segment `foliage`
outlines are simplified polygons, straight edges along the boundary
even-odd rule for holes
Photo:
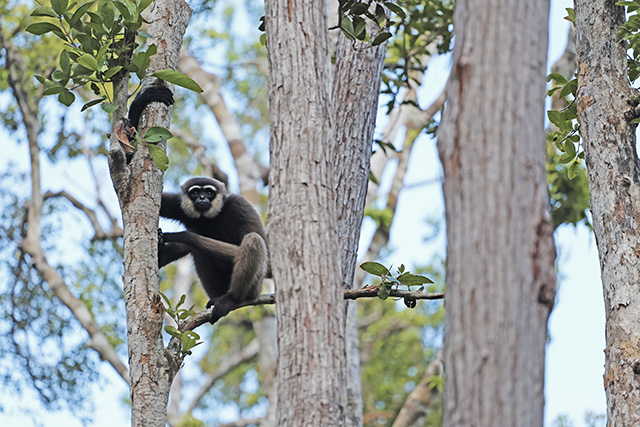
[[[392,37],[390,30],[391,25],[393,21],[387,18],[390,13],[402,20],[406,19],[407,15],[403,8],[396,4],[390,1],[384,2],[376,0],[372,2],[361,2],[354,0],[339,0],[338,11],[338,26],[346,37],[351,40],[357,40],[368,43],[371,46],[376,46],[382,44]],[[367,19],[376,24],[378,31],[372,34],[367,32]]]
[[[556,91],[560,91],[557,96],[561,99],[567,99],[567,107],[560,111],[550,110],[547,113],[550,122],[556,126],[558,130],[552,132],[548,132],[546,137],[548,141],[553,143],[562,154],[557,161],[567,165],[567,171],[569,179],[573,179],[578,174],[581,164],[584,160],[584,152],[580,143],[580,127],[578,122],[577,107],[575,102],[577,89],[577,76],[570,80],[559,74],[553,73],[548,76],[547,81],[553,81],[554,85],[548,92],[549,97],[554,95]]]
[[[36,7],[31,14],[37,21],[27,27],[26,31],[36,35],[43,35],[51,32],[65,42],[65,48],[60,52],[58,67],[49,78],[37,76],[38,80],[46,87],[44,95],[57,95],[60,102],[69,107],[76,98],[71,90],[88,85],[98,98],[85,104],[82,110],[101,103],[104,110],[112,114],[119,107],[113,103],[113,79],[124,71],[135,72],[142,81],[151,56],[156,53],[157,47],[153,44],[144,52],[134,52],[137,46],[135,35],[143,23],[142,12],[151,4],[152,0],[141,0],[137,2],[127,0],[107,1],[102,0],[68,4],[68,0],[51,0],[51,7],[43,6]]]
[[[420,85],[420,80],[426,68],[427,61],[434,53],[443,54],[450,51],[453,34],[453,18],[454,2],[450,0],[408,0],[401,3],[405,12],[405,17],[399,16],[398,20],[392,22],[391,29],[394,37],[389,41],[383,76],[383,89],[380,93],[390,95],[390,99],[386,104],[388,113],[394,108],[399,89],[403,87],[416,87]]]
[[[553,228],[556,228],[563,224],[571,224],[575,226],[582,223],[592,230],[590,218],[588,214],[590,207],[590,202],[587,173],[584,165],[581,165],[576,174],[569,177],[569,168],[566,163],[562,163],[559,159],[563,154],[558,151],[555,145],[547,144],[547,160],[546,164],[547,174],[547,178],[550,200],[550,210]]]
[[[393,274],[388,268],[381,264],[376,262],[366,262],[360,265],[360,268],[370,274],[381,278],[380,288],[378,293],[378,297],[383,300],[388,298],[392,289],[400,285],[406,286],[409,288],[412,286],[421,286],[425,284],[433,283],[433,281],[425,276],[413,274],[405,270],[405,266],[401,265],[397,270],[397,274]],[[416,301],[405,298],[405,304],[410,308],[414,308]]]
[[[128,77],[130,72],[134,72],[141,81],[144,77],[151,58],[158,50],[153,43],[144,51],[135,51],[140,46],[134,41],[143,22],[142,12],[151,4],[152,0],[120,0],[114,1],[94,0],[79,4],[74,2],[69,5],[68,0],[51,0],[51,6],[37,6],[30,15],[37,21],[27,27],[26,31],[39,36],[52,33],[64,42],[64,48],[60,52],[57,69],[47,77],[36,75],[37,80],[45,87],[43,95],[58,95],[58,101],[68,107],[75,101],[75,95],[71,91],[88,86],[97,97],[83,105],[82,111],[99,104],[109,114],[116,112],[119,107],[114,103],[113,82]],[[154,144],[170,137],[169,131],[161,132],[156,128],[143,137],[154,163],[163,171],[167,170],[169,161],[164,150]],[[171,70],[158,70],[152,76],[198,92],[203,91],[195,81],[179,72]],[[129,135],[122,131],[115,131],[124,150],[130,154],[142,142],[136,132],[131,146]]]
[[[640,76],[640,15],[638,15],[638,11],[640,8],[640,0],[632,0],[630,1],[619,1],[614,4],[627,7],[627,20],[621,27],[618,34],[619,38],[627,41],[630,54],[628,57],[628,72],[631,83],[635,82]]]
[[[175,327],[167,324],[164,328],[166,333],[181,340],[181,358],[192,354],[191,349],[203,343],[202,341],[198,342],[201,336],[193,331],[188,331],[182,332]],[[159,292],[166,304],[165,308],[166,312],[174,321],[178,326],[187,318],[196,314],[193,310],[193,306],[188,309],[180,308],[184,303],[186,299],[186,295],[182,295],[174,307],[169,298],[164,293]]]
[[[33,389],[46,409],[69,409],[84,419],[90,415],[93,403],[86,398],[86,389],[98,378],[98,359],[96,353],[87,351],[86,335],[80,329],[77,323],[66,308],[60,306],[32,267],[29,259],[18,255],[17,243],[22,239],[26,201],[21,195],[27,194],[22,181],[9,173],[0,176],[0,201],[4,207],[0,213],[0,276],[13,279],[3,280],[0,286],[0,330],[4,338],[0,343],[0,353],[3,357],[0,367],[0,377],[6,393],[21,395],[22,388]],[[87,283],[82,280],[81,269],[63,268],[59,266],[60,272],[71,281],[77,276],[76,284],[78,288],[86,289]],[[61,224],[57,222],[43,224],[43,234],[55,239],[59,235]],[[51,201],[44,207],[48,215],[58,215],[63,210],[59,203]],[[97,275],[91,279],[99,286],[101,276]],[[29,408],[34,409],[34,402],[29,402]]]

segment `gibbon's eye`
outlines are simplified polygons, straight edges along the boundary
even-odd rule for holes
[[[189,197],[193,198],[198,197],[199,194],[202,188],[195,186],[188,190],[188,193]]]
[[[206,189],[205,192],[206,196],[211,199],[213,199],[215,195],[215,191],[211,189]]]

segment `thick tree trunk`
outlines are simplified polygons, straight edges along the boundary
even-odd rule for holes
[[[625,19],[625,11],[611,0],[576,0],[575,5],[575,17],[578,75],[577,105],[588,171],[594,230],[599,254],[606,312],[606,358],[604,379],[608,410],[608,426],[625,426],[640,425],[640,358],[638,344],[640,340],[640,294],[637,287],[640,282],[640,184],[638,156],[636,151],[635,124],[630,124],[631,119],[638,116],[638,92],[629,86],[627,76],[626,45],[617,38],[619,28]]]
[[[335,144],[333,140],[330,65],[328,50],[325,2],[305,2],[301,0],[271,0],[266,2],[266,31],[270,72],[271,166],[269,178],[270,200],[268,227],[272,264],[276,288],[279,356],[277,378],[278,407],[277,412],[278,426],[343,426],[345,421],[345,315],[335,201],[334,171],[332,165]]]
[[[163,174],[154,164],[145,145],[141,145],[129,161],[125,156],[116,139],[112,137],[109,158],[111,176],[122,210],[124,233],[124,273],[123,277],[127,322],[132,414],[132,426],[161,427],[166,426],[168,397],[173,378],[180,365],[180,358],[165,351],[162,338],[164,307],[159,294],[159,281],[157,259],[157,232]],[[158,53],[152,57],[147,73],[162,69],[176,69],[183,36],[192,11],[185,3],[166,0],[157,0],[152,4],[148,18],[149,32],[158,48]],[[152,125],[169,127],[170,108],[155,102],[141,121],[141,135],[145,128]],[[120,104],[126,103],[127,80],[123,79],[114,89]],[[120,119],[114,118],[114,126],[119,125]]]
[[[456,5],[455,19],[456,35],[452,80],[448,92],[448,101],[438,144],[445,176],[444,188],[448,245],[447,250],[444,426],[543,426],[543,400],[544,356],[547,320],[555,297],[554,246],[548,208],[545,169],[544,120],[545,70],[547,49],[548,1],[504,2],[497,0],[460,0]]]

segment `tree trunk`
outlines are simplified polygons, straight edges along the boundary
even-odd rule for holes
[[[357,47],[341,33],[338,38],[336,53],[336,63],[333,76],[334,136],[336,144],[334,160],[339,239],[341,244],[340,257],[342,265],[342,282],[345,289],[353,289],[359,241],[369,178],[369,169],[383,67],[386,51],[386,43],[372,48],[363,47],[359,42]],[[348,304],[346,345],[347,357],[347,409],[346,420],[347,426],[361,426],[363,409],[361,383],[357,318],[357,301],[353,301]],[[375,31],[374,24],[370,23],[367,32]]]
[[[638,292],[640,247],[640,191],[638,155],[636,151],[635,124],[629,124],[632,118],[637,117],[638,91],[629,87],[627,73],[626,44],[618,40],[617,34],[620,26],[625,20],[625,10],[610,0],[576,0],[575,5],[575,19],[578,73],[577,108],[581,126],[581,134],[586,156],[594,231],[598,248],[604,294],[606,317],[606,339],[604,384],[607,398],[608,426],[625,426],[640,425],[640,358],[638,344],[640,337],[638,322],[640,315],[640,296]]]
[[[555,250],[548,210],[548,193],[546,188],[544,130],[545,69],[547,51],[548,1],[517,2],[459,0],[455,11],[456,41],[448,100],[438,145],[445,176],[444,188],[448,245],[447,249],[444,426],[543,426],[543,389],[546,324],[555,296]]]
[[[116,139],[112,137],[109,158],[111,176],[122,210],[124,233],[124,273],[123,278],[126,310],[131,390],[132,426],[149,426],[162,427],[166,426],[168,398],[172,380],[180,365],[179,358],[165,351],[162,338],[164,307],[159,294],[159,281],[157,259],[157,233],[163,174],[154,164],[145,145],[141,145],[130,160],[126,158]],[[192,11],[185,3],[166,0],[157,0],[152,4],[148,18],[149,26],[148,30],[158,48],[158,53],[152,57],[147,73],[162,69],[176,69],[183,36]],[[141,122],[141,133],[150,125],[169,127],[170,109],[160,103],[153,103]],[[114,85],[114,92],[120,105],[126,104],[128,78]],[[115,114],[114,127],[121,121]]]
[[[266,29],[270,77],[270,91],[271,147],[270,192],[268,229],[274,278],[276,285],[276,313],[278,324],[278,348],[279,354],[277,380],[278,406],[277,410],[278,426],[344,425],[346,400],[345,381],[345,315],[335,202],[336,196],[332,162],[335,145],[333,140],[330,65],[328,50],[325,2],[305,2],[301,0],[271,0],[266,2]]]

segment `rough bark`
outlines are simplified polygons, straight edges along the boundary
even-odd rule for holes
[[[544,353],[547,321],[555,296],[555,250],[548,210],[545,167],[544,121],[545,71],[549,1],[513,2],[460,0],[456,5],[455,17],[456,35],[452,73],[438,146],[443,167],[447,231],[447,247],[444,426],[541,426],[543,422]]]
[[[604,381],[607,400],[607,417],[609,426],[623,426],[640,425],[640,357],[638,320],[640,316],[640,296],[638,292],[640,248],[640,180],[635,133],[637,125],[629,123],[632,118],[637,117],[638,92],[629,86],[627,75],[626,45],[617,38],[618,29],[625,19],[624,7],[615,6],[613,0],[577,0],[575,4],[575,20],[578,72],[577,108],[581,126],[581,134],[586,156],[594,231],[598,248],[606,312],[606,340]]]
[[[266,2],[266,29],[270,77],[269,86],[271,130],[271,167],[269,176],[270,192],[268,230],[276,290],[279,356],[277,378],[278,407],[277,412],[278,426],[325,425],[344,426],[346,400],[344,335],[345,317],[335,202],[336,198],[332,163],[335,146],[333,139],[330,63],[328,55],[327,24],[324,2],[306,2],[299,0],[271,0]]]
[[[126,312],[131,386],[132,426],[150,426],[165,427],[167,419],[167,406],[171,382],[180,365],[178,357],[165,351],[162,339],[162,328],[164,317],[164,307],[159,294],[159,280],[157,262],[157,235],[160,197],[162,190],[162,172],[154,164],[145,145],[141,145],[129,161],[113,137],[109,153],[110,172],[122,211],[124,234],[124,273],[123,277]],[[148,70],[149,74],[160,69],[176,69],[183,36],[192,10],[182,1],[157,0],[151,6],[148,18],[149,24],[148,30],[158,48],[158,53],[152,57]],[[154,103],[141,120],[141,134],[150,125],[169,127],[170,109],[162,104]],[[125,105],[127,78],[114,85],[114,91],[117,95],[116,104]],[[116,113],[113,126],[120,124]]]
[[[386,43],[373,48],[363,48],[359,43],[357,47],[341,33],[338,37],[336,53],[336,63],[333,76],[334,136],[336,143],[334,162],[336,181],[336,201],[343,287],[348,290],[353,287],[360,233],[364,212],[374,131],[382,76],[382,70],[386,53]],[[362,398],[357,321],[357,303],[353,302],[348,305],[346,317],[347,339],[346,345],[347,359],[347,405],[346,426],[362,426],[363,403]],[[367,29],[369,32],[377,30],[371,22]]]

